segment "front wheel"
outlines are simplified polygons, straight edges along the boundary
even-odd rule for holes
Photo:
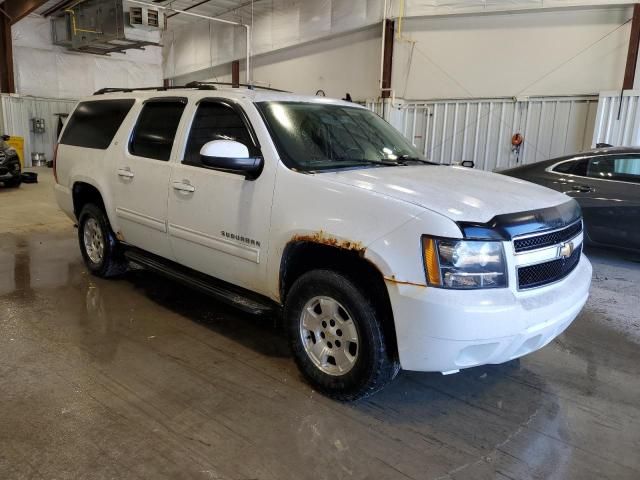
[[[94,275],[105,278],[115,276],[124,273],[127,268],[116,238],[111,230],[108,219],[101,208],[93,204],[87,204],[83,208],[79,217],[78,228],[78,236],[81,253],[87,267]]]
[[[16,188],[20,186],[22,182],[20,175],[17,175],[19,176],[13,178],[10,180],[5,181],[5,186],[11,188]]]
[[[378,391],[394,378],[399,369],[398,364],[388,352],[376,309],[370,299],[348,278],[340,273],[324,270],[316,270],[304,274],[295,282],[287,296],[285,314],[291,348],[296,362],[306,379],[321,392],[335,399],[346,401],[356,400],[370,395]]]

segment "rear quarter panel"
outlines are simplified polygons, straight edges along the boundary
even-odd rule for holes
[[[76,183],[81,182],[91,185],[99,191],[105,205],[107,215],[114,231],[118,231],[119,228],[113,205],[113,183],[115,175],[117,149],[123,141],[126,142],[131,123],[135,120],[136,115],[139,110],[136,106],[141,101],[137,100],[123,121],[108,148],[104,150],[63,144],[58,145],[56,164],[57,179],[56,194],[60,208],[71,218],[75,218],[72,201],[66,199],[65,196],[72,196],[73,188]],[[60,139],[63,139],[65,128],[60,133]],[[65,127],[69,124],[67,120]]]

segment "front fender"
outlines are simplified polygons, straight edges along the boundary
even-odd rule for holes
[[[369,244],[364,255],[370,261],[381,271],[387,283],[404,284],[413,284],[426,286],[421,240],[422,235],[426,234],[435,236],[453,238],[462,238],[462,233],[454,221],[442,215],[426,209],[422,214]]]

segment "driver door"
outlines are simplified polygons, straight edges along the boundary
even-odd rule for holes
[[[252,156],[261,156],[260,146],[247,114],[238,103],[221,99],[204,99],[193,107],[191,126],[184,140],[182,161],[173,163],[169,190],[168,217],[168,229],[172,248],[178,262],[195,270],[260,293],[267,293],[264,287],[271,209],[275,178],[275,163],[265,161],[264,169],[256,180],[247,180],[243,175],[215,169],[200,162],[200,151],[205,144],[214,140],[233,140],[245,144]],[[256,120],[260,121],[257,112],[251,112]]]

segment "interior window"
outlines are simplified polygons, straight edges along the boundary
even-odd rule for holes
[[[589,163],[588,176],[594,178],[640,183],[640,157],[623,156],[625,157],[603,157],[591,159]]]
[[[229,105],[218,102],[209,102],[205,101],[199,105],[190,132],[183,163],[195,165],[200,165],[200,150],[206,143],[216,140],[233,140],[244,144],[249,150],[250,156],[257,156],[259,153],[243,120],[239,113]]]
[[[182,99],[150,100],[143,107],[133,133],[129,148],[130,153],[137,156],[165,161],[169,160],[174,140],[181,117],[186,105],[186,100]]]

